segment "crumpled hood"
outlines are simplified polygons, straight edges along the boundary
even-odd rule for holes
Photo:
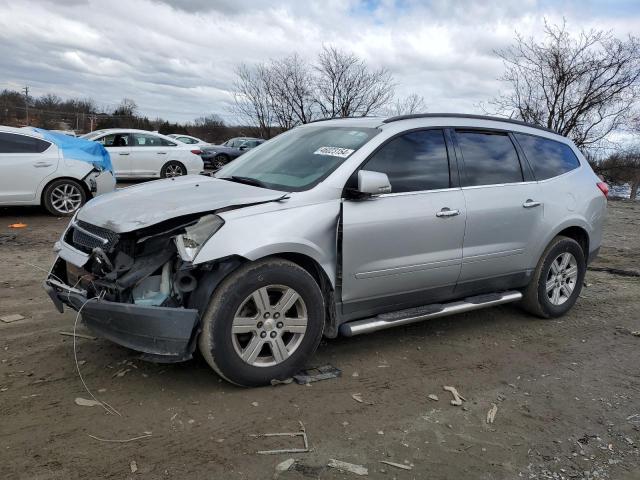
[[[96,197],[80,209],[77,219],[119,233],[129,232],[153,225],[169,219],[191,214],[211,211],[226,207],[244,205],[276,200],[284,196],[284,192],[266,189],[210,177],[193,175],[154,181],[122,189]]]

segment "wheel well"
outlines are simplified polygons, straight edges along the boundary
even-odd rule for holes
[[[589,256],[589,237],[587,232],[583,228],[576,226],[566,228],[558,233],[559,236],[565,236],[571,238],[579,243],[584,253],[585,259]]]
[[[40,204],[44,206],[44,196],[47,189],[52,183],[61,180],[70,180],[80,185],[84,192],[85,192],[87,201],[92,197],[91,191],[84,181],[71,177],[57,177],[48,182],[43,188],[41,192],[40,200]]]
[[[312,258],[303,254],[291,252],[283,252],[272,256],[275,257],[285,259],[297,264],[308,272],[317,282],[322,292],[324,298],[326,310],[324,335],[328,337],[333,338],[337,336],[337,327],[335,305],[334,290],[328,277],[320,265]]]

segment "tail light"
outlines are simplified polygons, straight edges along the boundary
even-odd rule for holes
[[[196,155],[200,155],[202,152],[202,151],[198,149],[193,149],[195,150],[191,150],[191,154],[192,153]]]
[[[606,182],[598,182],[596,185],[604,195],[606,198],[607,196],[608,198],[609,188]]]

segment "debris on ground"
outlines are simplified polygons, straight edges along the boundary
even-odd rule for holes
[[[1,245],[12,242],[16,239],[17,236],[14,234],[0,234],[0,245]]]
[[[338,469],[342,471],[346,471],[360,476],[364,476],[368,475],[368,469],[360,465],[354,464],[349,463],[334,459],[330,459],[327,465],[329,467]]]
[[[295,463],[295,459],[291,458],[290,458],[286,460],[285,460],[277,465],[276,465],[275,469],[277,473],[281,473],[286,471],[290,469],[293,464]]]
[[[26,228],[28,225],[24,223],[16,223],[8,225],[10,226],[8,227],[14,229]]]
[[[272,386],[283,385],[291,384],[293,382],[293,378],[289,377],[289,378],[282,380],[276,379],[272,379],[270,382]]]
[[[5,323],[10,323],[24,319],[25,317],[19,314],[11,314],[0,317],[0,320]]]
[[[329,364],[321,366],[304,370],[293,376],[294,380],[299,384],[308,384],[314,382],[340,377],[343,371]]]
[[[252,406],[257,407],[259,406],[259,402],[255,401],[251,403]]]
[[[498,410],[497,404],[493,403],[491,408],[488,412],[486,418],[486,422],[489,424],[493,424],[495,419],[496,414]]]
[[[351,395],[352,398],[359,403],[363,403],[362,394],[358,393],[355,393]]]
[[[91,340],[95,340],[98,338],[93,336],[77,333],[62,331],[58,334],[65,336],[69,336],[73,337],[86,339]]]
[[[428,398],[434,401],[438,401],[439,399],[440,398],[436,395],[434,394],[430,394],[429,393]]]
[[[408,465],[397,463],[389,461],[383,461],[385,460],[379,462],[383,464],[384,464],[397,468],[405,470],[412,470],[412,467]]]
[[[258,454],[265,455],[269,455],[287,453],[304,453],[309,452],[308,438],[307,437],[306,430],[303,423],[299,420],[300,428],[299,432],[272,433],[258,434],[251,434],[250,436],[254,438],[284,437],[301,437],[303,440],[304,448],[274,449],[276,450],[262,450],[257,452]]]
[[[122,369],[112,375],[112,378],[118,377],[119,378],[123,377],[132,369],[126,368],[128,369]]]
[[[137,464],[134,459],[130,463],[130,467],[131,473],[136,473],[138,469]]]
[[[443,390],[450,392],[453,396],[454,398],[450,403],[454,406],[461,406],[463,401],[466,401],[466,399],[460,395],[456,388],[451,386],[443,386]]]
[[[87,435],[90,437],[94,439],[102,442],[115,443],[126,443],[151,437],[152,437],[152,433],[148,433],[143,435],[127,439],[106,439],[102,438],[89,434]]]
[[[102,402],[95,400],[91,399],[87,399],[80,397],[76,397],[75,399],[75,403],[80,406],[87,406],[89,407],[102,405]]]

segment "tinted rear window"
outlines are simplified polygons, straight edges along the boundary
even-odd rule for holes
[[[505,134],[500,134],[471,131],[457,131],[456,135],[463,155],[465,176],[462,186],[474,186],[522,182],[523,178],[520,164],[516,150],[510,138]]]
[[[446,146],[442,130],[426,130],[409,133],[395,138],[386,144],[364,165],[362,169],[385,173],[389,178],[393,193],[449,188],[450,184],[448,159]]]
[[[46,141],[28,136],[16,134],[0,132],[0,153],[41,153],[48,149],[51,144]]]
[[[548,139],[531,135],[517,133],[514,134],[533,170],[537,180],[542,180],[558,176],[579,167],[580,163],[570,146],[563,143]]]

